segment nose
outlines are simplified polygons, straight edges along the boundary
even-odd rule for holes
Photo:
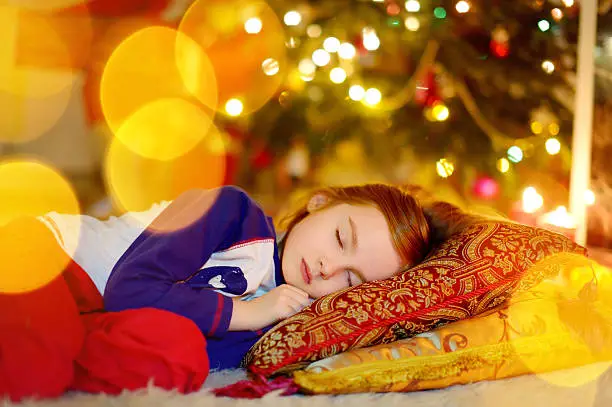
[[[346,269],[348,267],[337,260],[331,259],[328,257],[321,257],[318,263],[319,267],[320,275],[323,280],[327,280],[331,278],[339,272]]]

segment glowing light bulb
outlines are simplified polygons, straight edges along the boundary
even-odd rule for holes
[[[567,7],[572,7],[574,4],[574,0],[563,0],[564,5]]]
[[[315,65],[322,67],[326,65],[330,62],[331,57],[329,53],[323,49],[318,49],[313,52],[312,57],[312,61],[313,61]]]
[[[355,101],[359,101],[363,99],[365,95],[365,90],[362,86],[358,85],[352,85],[349,89],[349,96],[351,100]]]
[[[543,130],[543,127],[541,123],[537,121],[532,121],[530,125],[531,131],[535,134],[541,134]]]
[[[559,153],[561,148],[561,145],[559,141],[555,138],[549,138],[545,143],[545,147],[547,151],[550,155],[555,155]]]
[[[523,158],[523,152],[521,148],[517,146],[511,146],[507,151],[507,155],[509,160],[512,162],[516,163],[520,162]]]
[[[555,69],[555,66],[553,62],[549,60],[544,60],[546,61],[543,61],[541,66],[544,71],[549,74],[553,73]]]
[[[340,45],[338,49],[338,56],[342,59],[350,59],[354,58],[356,54],[356,50],[354,46],[352,44],[345,42]]]
[[[340,42],[337,38],[333,37],[329,37],[325,39],[323,43],[323,47],[327,52],[332,53],[337,52],[340,46]]]
[[[470,5],[467,1],[461,0],[456,3],[455,7],[458,13],[467,13],[470,9]]]
[[[537,192],[535,188],[530,186],[525,189],[522,196],[522,203],[523,211],[527,213],[533,213],[540,209],[543,205],[543,197]]]
[[[560,129],[558,124],[553,122],[548,125],[548,130],[551,135],[556,135],[559,133]]]
[[[268,58],[262,62],[262,69],[265,75],[269,76],[273,76],[277,74],[278,73],[280,69],[279,62],[276,60],[272,58]]]
[[[227,101],[225,105],[225,109],[228,115],[233,116],[238,116],[242,113],[243,109],[243,104],[240,100],[236,98],[232,98]]]
[[[585,205],[589,206],[593,205],[595,203],[596,199],[594,192],[588,189],[587,189],[584,194]]]
[[[363,39],[363,45],[365,49],[369,51],[373,51],[377,50],[380,46],[380,40],[377,35],[375,29],[367,27],[363,29],[362,35]]]
[[[417,17],[412,16],[408,16],[404,21],[404,24],[406,28],[410,31],[417,31],[420,27],[420,23]]]
[[[298,64],[298,69],[302,74],[306,75],[310,75],[314,73],[316,69],[316,65],[314,64],[312,60],[305,58],[307,59],[302,59]]]
[[[345,81],[347,76],[347,74],[345,70],[339,67],[334,67],[330,72],[330,80],[334,83],[339,84]]]
[[[374,106],[380,103],[382,96],[381,91],[376,88],[370,88],[365,91],[364,99],[365,103],[371,106]]]
[[[432,114],[436,121],[444,121],[448,119],[450,114],[448,107],[442,103],[437,103],[433,106],[432,110]]]
[[[506,173],[510,168],[510,162],[505,158],[499,158],[501,159],[497,160],[497,169],[502,173]]]
[[[307,27],[306,32],[308,37],[313,38],[319,38],[322,33],[322,29],[320,25],[316,24],[312,24]]]
[[[262,30],[262,26],[263,26],[262,22],[259,18],[255,17],[251,17],[253,18],[250,18],[244,23],[244,27],[245,31],[249,34],[257,34]]]
[[[538,27],[542,32],[546,32],[550,27],[550,23],[547,20],[543,19],[538,22]]]
[[[421,6],[418,0],[407,0],[405,3],[405,9],[409,12],[417,12],[419,11]]]
[[[293,10],[287,12],[284,16],[284,23],[288,26],[295,26],[299,25],[302,19],[302,18],[301,14],[297,11]]]
[[[436,166],[437,173],[440,177],[445,178],[446,178],[452,175],[454,171],[454,164],[450,161],[444,158],[437,161]]]

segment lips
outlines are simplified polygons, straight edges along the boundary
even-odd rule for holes
[[[307,264],[304,259],[302,259],[301,266],[301,272],[303,279],[306,284],[310,284],[312,277],[310,270]]]

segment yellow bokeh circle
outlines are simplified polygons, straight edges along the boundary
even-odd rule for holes
[[[150,26],[137,31],[126,38],[116,47],[106,64],[100,82],[100,98],[103,114],[110,128],[116,132],[129,117],[145,106],[154,101],[165,98],[181,98],[200,102],[213,112],[217,106],[217,86],[213,67],[207,57],[193,40],[171,28],[156,26]]]
[[[242,101],[244,106],[243,113],[251,113],[262,107],[278,90],[287,72],[287,61],[284,30],[279,18],[265,1],[257,0],[197,0],[192,4],[183,17],[179,26],[179,31],[189,36],[202,47],[213,65],[217,81],[219,96],[219,108],[223,109],[226,102],[234,98]],[[249,24],[256,20],[259,30],[252,30]]]
[[[42,11],[46,12],[51,11],[58,11],[64,9],[70,8],[84,4],[90,0],[19,0],[13,3],[17,5],[22,8],[31,10],[36,11]]]
[[[213,126],[197,145],[186,153],[171,160],[166,161],[151,159],[135,153],[121,142],[119,138],[114,137],[107,152],[104,167],[104,177],[113,201],[120,211],[144,211],[150,208],[153,204],[174,199],[182,193],[194,188],[209,189],[223,185],[226,167],[225,142],[222,134]],[[182,222],[171,226],[176,229],[186,226],[184,217]],[[196,221],[195,217],[189,221]]]
[[[24,161],[7,161],[0,163],[0,243],[0,255],[2,259],[2,273],[0,273],[0,292],[9,293],[27,292],[42,287],[59,275],[70,260],[71,253],[67,253],[60,245],[61,238],[52,229],[36,218],[53,211],[68,214],[79,214],[78,200],[70,184],[57,171],[39,162],[22,160]]]
[[[126,120],[116,133],[116,137],[126,146],[136,153],[148,158],[160,160],[171,160],[188,152],[205,137],[213,125],[212,119],[199,107],[190,102],[177,98],[166,98],[151,102],[144,106]]]

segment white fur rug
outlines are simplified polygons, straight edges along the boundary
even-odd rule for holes
[[[612,369],[609,364],[597,364],[538,376],[532,375],[497,381],[482,382],[436,390],[409,393],[361,394],[334,396],[305,396],[301,395],[282,397],[272,393],[261,399],[250,400],[225,398],[216,398],[208,389],[232,383],[245,378],[245,374],[243,370],[222,371],[211,374],[205,386],[200,392],[187,395],[152,388],[135,392],[127,392],[119,396],[73,394],[59,399],[34,402],[22,402],[19,407],[155,407],[159,406],[182,407],[256,407],[260,406],[313,407],[328,407],[341,405],[365,407],[482,407],[486,406],[503,407],[612,407]],[[0,405],[4,407],[14,407],[18,405],[6,401]]]

